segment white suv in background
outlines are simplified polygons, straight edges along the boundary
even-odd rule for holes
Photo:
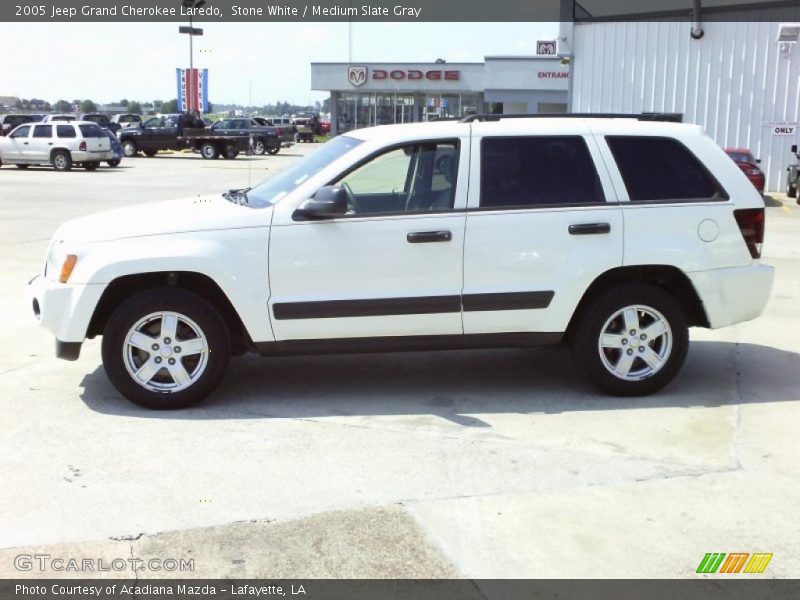
[[[57,171],[69,171],[75,163],[88,170],[95,170],[102,161],[114,160],[114,156],[109,139],[97,124],[89,122],[53,122],[51,123],[35,123],[20,125],[7,136],[0,139],[0,167],[3,163],[14,164],[19,168],[26,168],[30,165],[52,165]]]
[[[698,126],[620,118],[511,118],[493,115],[450,122],[374,127],[336,137],[307,158],[251,189],[114,210],[70,221],[58,229],[49,248],[45,272],[31,282],[33,312],[56,337],[56,355],[75,361],[85,338],[103,335],[102,354],[106,372],[119,391],[134,402],[150,408],[178,408],[200,401],[221,381],[230,356],[250,351],[271,355],[570,344],[578,367],[600,388],[614,395],[639,395],[657,391],[677,374],[687,353],[689,327],[719,328],[755,318],[764,310],[773,283],[774,269],[759,262],[764,231],[764,202],[739,168]]]

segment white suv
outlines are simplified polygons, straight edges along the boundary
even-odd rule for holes
[[[20,125],[7,136],[0,139],[0,167],[4,163],[14,164],[23,169],[31,165],[52,165],[57,171],[69,171],[75,163],[89,170],[94,170],[104,161],[114,160],[114,156],[109,139],[97,124],[90,122],[53,122],[51,123],[35,123]]]
[[[116,210],[70,221],[59,228],[50,246],[44,274],[31,282],[34,314],[55,335],[57,356],[75,361],[85,338],[103,334],[102,354],[106,372],[119,391],[134,402],[152,408],[181,408],[205,398],[222,379],[230,356],[248,351],[270,355],[570,344],[578,366],[605,392],[638,396],[660,389],[677,374],[686,356],[689,326],[717,328],[756,318],[765,307],[773,282],[773,268],[759,263],[764,230],[764,202],[737,166],[698,126],[620,118],[494,118],[368,128],[334,138],[303,161],[251,189]]]

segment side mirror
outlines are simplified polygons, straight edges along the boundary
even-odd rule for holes
[[[294,212],[293,217],[295,221],[317,220],[328,219],[344,216],[347,213],[348,195],[345,189],[339,186],[324,186],[318,190],[314,196],[306,201]]]
[[[798,146],[796,145],[792,145],[791,148],[791,152],[796,153],[797,153],[798,149]]]
[[[761,164],[761,159],[755,159],[756,164]]]

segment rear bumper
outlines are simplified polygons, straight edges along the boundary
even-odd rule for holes
[[[687,273],[702,302],[711,328],[714,329],[751,320],[761,315],[769,299],[774,281],[774,267],[763,264],[755,264],[750,266]]]
[[[100,162],[114,159],[114,152],[109,150],[109,151],[92,152],[82,151],[72,151],[71,155],[73,162],[79,163],[86,162]]]

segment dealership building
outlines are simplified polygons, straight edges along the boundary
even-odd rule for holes
[[[800,2],[743,3],[728,9],[701,0],[699,13],[688,15],[687,11],[656,15],[617,15],[601,13],[609,4],[600,0],[582,0],[574,6],[573,20],[563,19],[557,53],[571,62],[569,112],[639,113],[644,112],[682,113],[684,122],[699,124],[721,147],[746,147],[759,159],[766,176],[766,192],[784,191],[786,186],[786,167],[791,161],[790,147],[800,143],[800,32]],[[634,7],[642,11],[647,1]]]
[[[566,113],[569,70],[555,55],[544,56],[486,56],[484,63],[452,63],[441,61],[430,63],[311,63],[311,86],[313,90],[331,92],[331,120],[333,133],[340,133],[361,127],[386,124],[420,122],[445,118],[457,118],[476,113]]]

